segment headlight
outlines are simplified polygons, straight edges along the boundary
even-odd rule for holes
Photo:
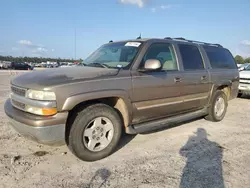
[[[45,100],[49,101],[52,100],[56,100],[56,96],[54,92],[48,91],[43,91],[31,90],[31,89],[26,92],[26,97],[31,99],[40,100]]]

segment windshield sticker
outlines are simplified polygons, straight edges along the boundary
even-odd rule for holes
[[[139,47],[141,44],[142,43],[136,42],[128,42],[124,45],[126,46]]]
[[[119,64],[117,66],[118,68],[122,68],[123,66]]]

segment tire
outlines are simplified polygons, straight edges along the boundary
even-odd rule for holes
[[[75,156],[84,161],[94,161],[102,159],[110,155],[116,148],[119,142],[121,136],[123,123],[118,113],[111,107],[102,103],[98,103],[87,107],[78,113],[69,131],[68,144],[69,148]],[[92,139],[96,142],[97,137],[101,140],[105,138],[107,140],[107,134],[109,137],[109,134],[112,134],[112,139],[110,139],[109,144],[105,147],[99,151],[95,151],[88,149],[88,145]],[[104,132],[105,132],[105,126],[112,124],[113,128],[112,132],[107,132],[102,135],[98,132],[98,136],[92,135],[94,129],[97,133],[97,128],[92,128],[95,127],[95,123],[91,124],[97,118],[101,118],[101,122],[106,121],[107,125],[102,125],[99,127],[103,126]],[[91,136],[85,138],[85,133],[87,129],[91,131]],[[96,148],[103,146],[97,143]],[[98,129],[99,132],[103,129]],[[93,127],[88,128],[89,126]],[[95,136],[95,140],[93,139]]]
[[[242,93],[238,93],[237,97],[240,98],[241,98],[243,94]]]
[[[210,121],[217,122],[221,121],[224,117],[226,113],[227,109],[228,103],[227,97],[223,91],[219,90],[218,89],[215,93],[211,103],[211,105],[208,111],[208,115],[205,118],[205,119]],[[222,100],[224,105],[224,107],[223,111],[219,111],[221,112],[217,114],[215,109],[216,103],[216,102],[221,99],[220,98],[224,99]]]

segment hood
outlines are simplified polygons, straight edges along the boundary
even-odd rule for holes
[[[243,70],[245,71],[241,71],[239,72],[240,78],[250,78],[250,70]]]
[[[119,70],[117,69],[100,68],[92,67],[69,67],[67,68],[57,68],[45,70],[37,71],[33,71],[29,73],[21,74],[23,75],[18,76],[11,81],[12,84],[20,87],[27,88],[37,89],[39,90],[53,86],[70,83],[99,78],[105,78],[103,77],[113,76],[117,75],[117,74]]]

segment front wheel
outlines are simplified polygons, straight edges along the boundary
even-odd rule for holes
[[[227,97],[223,91],[217,90],[219,91],[216,91],[211,103],[211,106],[210,106],[208,115],[204,118],[207,120],[215,122],[221,121],[224,117],[226,113],[228,104]]]
[[[95,104],[90,106],[89,106],[84,109],[80,112],[79,112],[74,121],[72,125],[69,133],[68,146],[71,151],[80,159],[86,161],[94,161],[99,160],[108,156],[114,151],[118,144],[121,136],[122,128],[122,122],[120,117],[118,113],[111,107],[107,105],[103,104]]]

